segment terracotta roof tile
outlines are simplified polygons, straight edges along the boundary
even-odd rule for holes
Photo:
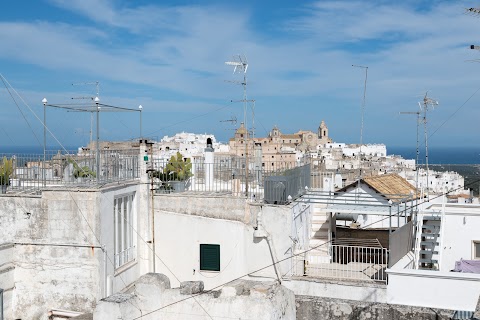
[[[383,195],[387,198],[393,201],[400,200],[406,196],[404,195],[414,195],[416,189],[408,181],[397,174],[393,173],[394,174],[388,174],[380,175],[376,176],[366,177],[362,179],[365,183],[375,190]]]

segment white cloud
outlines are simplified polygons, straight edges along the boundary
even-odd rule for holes
[[[456,2],[439,2],[424,10],[416,10],[411,3],[394,4],[383,2],[339,1],[320,1],[299,9],[293,19],[276,22],[277,33],[266,33],[253,27],[251,11],[207,5],[201,6],[165,6],[121,7],[119,2],[108,1],[52,0],[55,5],[87,18],[94,23],[74,24],[51,22],[12,22],[4,21],[0,23],[0,59],[17,63],[35,65],[53,73],[73,73],[76,79],[86,76],[122,84],[116,93],[111,91],[112,99],[127,102],[124,88],[131,88],[133,96],[142,98],[144,87],[152,88],[148,92],[160,91],[170,97],[151,96],[152,106],[179,94],[179,101],[173,106],[177,110],[192,110],[188,106],[197,100],[198,106],[206,106],[211,99],[233,99],[241,97],[241,88],[222,82],[226,79],[234,79],[229,68],[222,63],[234,54],[245,53],[249,60],[249,96],[268,102],[270,98],[281,102],[274,105],[259,105],[259,116],[268,116],[269,110],[299,124],[312,118],[308,114],[325,100],[331,105],[318,112],[334,119],[341,119],[337,110],[352,114],[344,122],[358,127],[357,116],[363,81],[363,71],[352,68],[352,64],[369,65],[369,76],[367,94],[367,132],[379,133],[375,126],[382,117],[415,107],[418,95],[429,89],[444,105],[457,105],[475,90],[477,78],[476,66],[463,61],[478,57],[478,53],[466,48],[477,36],[478,20],[462,14],[463,6]],[[311,108],[298,115],[291,101],[311,97]],[[472,133],[473,127],[465,126]]]

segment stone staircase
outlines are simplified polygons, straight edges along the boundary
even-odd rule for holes
[[[329,263],[331,258],[328,249],[328,242],[330,239],[330,221],[329,214],[321,210],[326,207],[326,204],[316,203],[312,203],[313,207],[313,212],[311,218],[311,225],[310,248],[316,248],[308,252],[309,264],[325,263]]]

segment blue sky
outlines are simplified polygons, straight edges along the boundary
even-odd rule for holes
[[[46,97],[50,103],[70,103],[72,97],[95,95],[93,85],[72,86],[72,83],[100,81],[100,99],[105,104],[133,108],[143,105],[143,135],[157,138],[183,131],[215,134],[218,140],[227,141],[233,134],[234,125],[223,121],[234,117],[243,121],[243,105],[229,101],[242,99],[242,87],[227,81],[241,80],[241,76],[223,63],[237,54],[245,54],[248,60],[248,99],[255,99],[255,133],[263,137],[275,124],[285,133],[316,129],[323,119],[329,127],[331,136],[336,142],[356,143],[360,141],[361,109],[365,72],[351,64],[368,66],[367,96],[364,117],[364,143],[384,143],[388,146],[414,146],[416,130],[415,116],[399,116],[399,111],[418,111],[418,105],[426,91],[441,104],[429,114],[430,146],[479,146],[480,63],[466,61],[480,58],[480,52],[468,49],[470,44],[479,44],[480,19],[465,14],[465,9],[476,4],[465,1],[278,1],[161,1],[50,0],[29,2],[29,9],[25,10],[25,3],[11,1],[3,4],[0,25],[0,72],[39,117],[43,117],[42,99]],[[18,108],[3,84],[0,88],[1,146],[15,145],[34,146],[43,140],[42,126],[33,113],[17,98]],[[83,146],[89,141],[90,115],[48,109],[47,124],[62,145]],[[139,113],[102,113],[101,118],[101,140],[128,140],[139,136]],[[48,145],[56,145],[55,140],[49,135]]]

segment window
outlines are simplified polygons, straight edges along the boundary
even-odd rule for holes
[[[214,244],[200,244],[200,270],[207,271],[220,271],[220,245]]]
[[[134,198],[134,194],[132,194],[119,196],[114,199],[114,233],[115,265],[115,269],[131,261],[135,260],[136,255],[134,234],[135,220],[136,215],[133,204]]]
[[[473,241],[473,255],[472,253],[473,259],[480,259],[480,241],[476,240],[478,241]]]

